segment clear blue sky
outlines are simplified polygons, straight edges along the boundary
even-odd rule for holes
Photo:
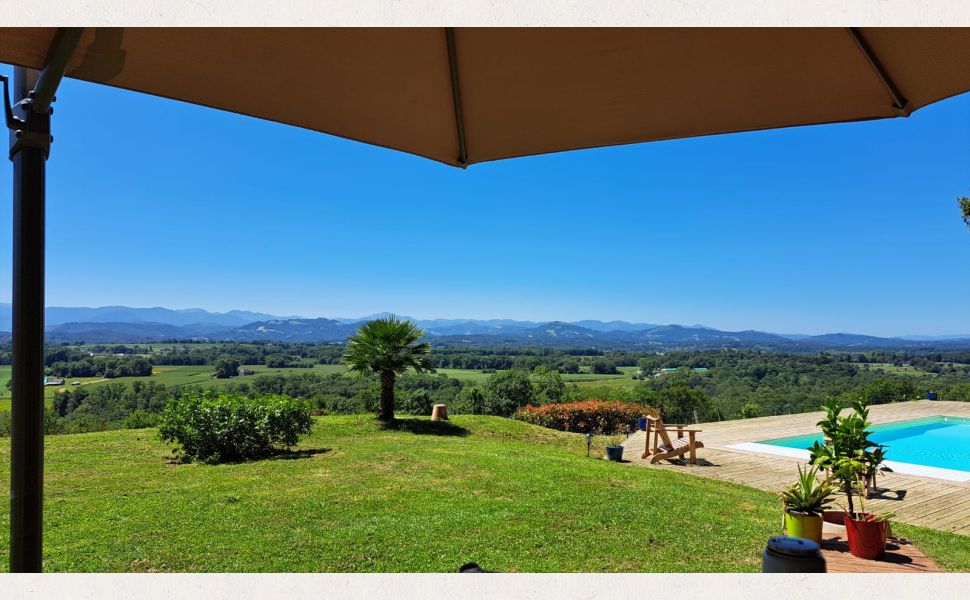
[[[881,335],[970,333],[970,234],[960,220],[954,197],[970,193],[970,94],[927,107],[907,119],[809,127],[582,151],[477,165],[463,171],[411,156],[294,128],[68,79],[57,96],[48,196],[48,306],[126,305],[258,310],[278,314],[354,317],[385,310],[418,317],[520,318],[538,320],[615,319],[800,333],[848,331]],[[0,299],[10,300],[10,165],[0,167]]]

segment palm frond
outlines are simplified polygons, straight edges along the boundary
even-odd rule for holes
[[[402,373],[411,368],[418,372],[434,371],[430,360],[431,344],[418,341],[426,333],[411,321],[403,320],[392,315],[365,323],[353,335],[349,336],[344,361],[351,373],[359,375],[369,372],[379,372],[390,371],[396,373]]]

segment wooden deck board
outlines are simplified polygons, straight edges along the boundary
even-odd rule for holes
[[[700,424],[698,438],[706,447],[697,450],[699,464],[687,466],[686,461],[665,462],[652,465],[641,457],[646,440],[644,432],[637,432],[624,443],[624,458],[634,465],[673,470],[692,475],[728,481],[772,492],[779,492],[792,483],[796,475],[796,465],[805,461],[794,458],[748,452],[727,447],[735,444],[794,436],[818,432],[817,422],[824,416],[822,412],[797,414]],[[892,512],[897,522],[970,535],[970,482],[957,482],[897,473],[883,473],[878,480],[878,488],[887,490],[879,497],[865,501],[866,509],[879,513]],[[870,406],[870,419],[874,424],[900,421],[933,416],[954,416],[970,418],[970,402],[922,401]],[[844,507],[844,499],[839,501]]]
[[[906,539],[892,536],[887,541],[886,551],[878,560],[869,560],[856,557],[850,554],[844,527],[826,523],[823,530],[821,550],[826,562],[827,572],[848,573],[932,573],[941,571],[934,561],[928,557]]]

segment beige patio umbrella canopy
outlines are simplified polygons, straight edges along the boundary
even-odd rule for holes
[[[800,125],[894,117],[970,89],[970,29],[751,28],[551,29],[504,28],[354,29],[110,28],[86,30],[67,68],[67,76],[281,122],[407,152],[456,166],[521,156],[592,147]],[[0,29],[0,61],[32,68],[42,68],[56,29]]]

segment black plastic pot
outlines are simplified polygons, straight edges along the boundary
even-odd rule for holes
[[[622,459],[624,447],[623,446],[606,446],[606,453],[608,460],[620,462]]]

